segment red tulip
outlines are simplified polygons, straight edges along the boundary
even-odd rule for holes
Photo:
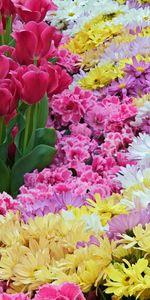
[[[24,29],[19,32],[15,32],[11,35],[15,38],[16,42],[16,57],[19,63],[22,64],[30,64],[34,62],[35,60],[38,61],[42,58],[47,57],[50,50],[51,43],[53,40],[56,46],[58,45],[60,41],[62,36],[59,32],[59,31],[54,28],[56,27],[49,26],[44,22],[38,23],[31,21],[24,26]]]
[[[3,54],[8,56],[9,57],[14,57],[12,58],[16,59],[15,56],[15,48],[7,45],[4,45],[0,46],[0,54]]]
[[[69,86],[72,82],[72,77],[66,72],[67,71],[61,68],[62,67],[55,65],[50,64],[52,63],[47,63],[43,65],[42,64],[41,69],[45,71],[49,74],[48,91],[48,95],[49,97],[54,94],[60,93],[61,92]]]
[[[20,91],[21,99],[25,102],[29,104],[33,104],[39,102],[44,96],[47,91],[47,89],[49,77],[47,73],[34,65],[30,65],[28,66],[24,66],[19,68],[15,71],[11,73],[16,82]]]
[[[3,79],[1,80],[0,81],[0,116],[6,116],[10,114],[15,110],[17,102],[17,88],[14,82],[14,80],[10,79]]]
[[[4,79],[7,75],[9,71],[10,63],[9,65],[9,60],[6,56],[2,55],[0,55],[0,79]]]
[[[55,66],[58,76],[58,86],[54,92],[55,94],[60,93],[65,89],[68,88],[68,87],[72,82],[73,81],[72,77],[68,74],[66,70],[62,69],[63,68],[57,65]]]
[[[3,34],[3,24],[1,20],[0,21],[0,35]]]
[[[57,8],[57,6],[50,0],[12,0],[15,6],[17,13],[22,20],[22,21],[26,23],[30,21],[32,21],[41,22],[45,17],[46,13],[50,10],[56,10]]]
[[[14,160],[16,151],[16,146],[14,142],[14,140],[16,136],[16,135],[18,132],[18,128],[16,127],[15,126],[12,130],[11,134],[12,136],[13,141],[12,144],[11,143],[8,147],[8,156],[10,160]]]
[[[2,15],[7,16],[14,15],[15,13],[15,8],[13,2],[14,1],[8,0],[0,0],[0,10]]]

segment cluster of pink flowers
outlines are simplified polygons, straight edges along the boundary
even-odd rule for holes
[[[72,91],[65,90],[61,93],[53,96],[49,98],[49,106],[50,112],[48,126],[54,126],[57,130],[57,154],[52,166],[40,172],[36,171],[25,175],[25,185],[21,187],[20,192],[17,198],[22,203],[26,203],[27,210],[26,211],[28,217],[33,211],[33,215],[39,214],[40,208],[42,216],[47,211],[59,211],[62,207],[62,197],[68,193],[75,199],[79,196],[84,200],[87,194],[93,195],[94,193],[99,192],[103,198],[108,197],[113,192],[118,192],[120,189],[120,185],[116,179],[116,175],[120,168],[129,164],[134,164],[134,162],[128,159],[127,152],[127,148],[138,130],[138,128],[133,125],[137,109],[133,104],[131,98],[125,97],[120,101],[119,97],[115,96],[107,96],[101,100],[90,91],[84,91],[77,87]]]
[[[53,300],[64,300],[74,300],[76,299],[81,300],[85,300],[85,298],[80,289],[78,286],[72,283],[64,283],[63,285],[57,286],[49,284],[44,285],[41,287],[39,289],[33,299],[36,300],[48,300],[46,299]],[[22,293],[10,295],[5,293],[1,293],[0,296],[0,300],[28,300],[30,299],[27,294]]]

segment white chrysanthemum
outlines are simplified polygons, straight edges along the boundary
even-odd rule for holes
[[[125,205],[128,209],[129,210],[137,209],[140,210],[146,208],[150,203],[150,189],[146,188],[143,187],[143,191],[139,190],[136,190],[132,192],[132,196],[130,196],[129,200],[127,197],[122,199],[120,202],[121,204]]]
[[[132,143],[128,150],[129,152],[129,157],[132,159],[136,160],[140,160],[144,159],[149,156],[150,156],[150,135],[144,133],[140,133],[139,136],[134,138]]]
[[[86,224],[86,226],[87,230],[91,230],[95,232],[100,232],[106,230],[107,227],[105,226],[104,228],[101,223],[100,218],[99,216],[93,213],[94,214],[88,215],[84,215],[82,218],[82,219]]]
[[[146,19],[147,21],[147,27],[150,23],[150,9],[148,8],[143,9],[143,8],[136,9],[134,8],[130,9],[126,6],[124,6],[124,12],[123,16],[122,14],[117,17],[113,19],[113,21],[107,24],[111,26],[112,23],[118,25],[129,26],[130,24],[132,28],[135,23],[140,24]]]
[[[85,24],[87,22],[98,15],[99,14],[105,14],[112,13],[116,11],[121,9],[121,6],[117,3],[111,0],[94,0],[94,2],[90,0],[82,0],[70,1],[68,4],[68,0],[55,0],[54,2],[58,7],[57,11],[53,12],[48,12],[46,18],[44,18],[48,21],[51,21],[52,25],[58,26],[59,27],[61,23],[67,23],[67,30],[65,30],[66,33],[71,35],[71,36],[78,32]]]
[[[64,220],[66,220],[70,221],[75,219],[75,216],[73,212],[71,211],[66,210],[68,211],[64,210],[62,210],[61,212],[61,216],[62,216]]]
[[[146,101],[143,106],[140,107],[136,116],[136,118],[134,123],[137,127],[138,126],[142,123],[143,120],[147,118],[148,114],[149,112],[150,114],[150,101]]]
[[[55,1],[55,3],[58,7],[58,9],[57,10],[53,12],[51,11],[48,12],[45,18],[46,21],[50,21],[52,25],[56,26],[61,29],[62,28],[67,25],[69,21],[73,21],[73,22],[79,18],[81,14],[81,7],[75,4],[76,3],[71,1],[71,2],[68,3],[68,0],[66,4],[66,1]]]
[[[150,179],[150,168],[141,169],[138,165],[134,166],[127,165],[125,169],[123,166],[120,170],[119,174],[118,174],[117,178],[121,183],[123,188],[128,188],[135,185],[143,182],[144,178],[146,178],[148,176]]]

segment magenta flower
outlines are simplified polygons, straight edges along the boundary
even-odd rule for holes
[[[123,70],[127,73],[136,77],[137,77],[144,73],[148,71],[150,71],[150,63],[146,63],[143,61],[137,61],[137,60],[134,56],[132,59],[133,63],[132,65],[130,64],[126,64],[126,66]]]
[[[112,94],[114,94],[112,95],[119,93],[117,92],[121,92],[121,93],[126,96],[128,93],[128,89],[132,89],[136,83],[135,82],[135,78],[131,75],[126,75],[122,80],[121,78],[118,82],[116,81],[112,81],[112,83],[110,87],[108,87],[108,91]]]

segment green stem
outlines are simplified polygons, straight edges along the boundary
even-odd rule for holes
[[[105,300],[106,300],[106,299],[102,291],[101,290],[100,288],[99,290],[98,290],[101,298],[99,299]]]
[[[25,153],[29,138],[30,125],[32,117],[32,106],[29,106],[26,112],[26,121],[25,132],[24,136],[23,149],[23,153]]]
[[[34,58],[34,65],[36,65],[37,67],[38,59],[36,58]]]
[[[1,45],[4,45],[5,43],[5,36],[4,31],[2,31],[1,40]]]
[[[26,150],[30,141],[31,136],[34,135],[35,131],[37,128],[37,119],[38,107],[38,103],[32,105],[30,105],[27,110],[26,113],[26,123],[24,136],[23,149],[23,153],[26,153]]]
[[[0,144],[2,144],[4,136],[4,129],[5,125],[4,118],[2,117],[0,117]]]
[[[12,28],[12,16],[10,16],[6,18],[6,28],[5,39],[5,43],[8,44],[10,44],[8,43],[12,40],[11,36]]]
[[[37,103],[33,105],[33,130],[34,132],[37,128],[37,120],[38,108],[38,104],[40,103]]]

